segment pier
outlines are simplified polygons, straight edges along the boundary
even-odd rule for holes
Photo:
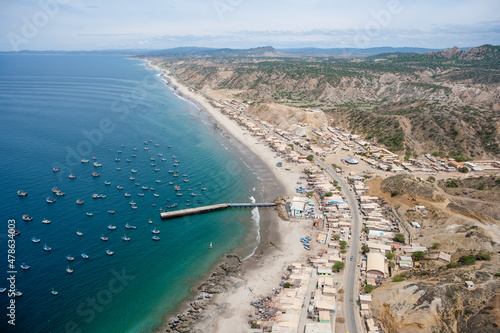
[[[170,219],[185,216],[200,214],[230,208],[244,208],[267,207],[273,207],[277,204],[273,202],[271,203],[228,203],[218,204],[200,207],[184,209],[172,211],[164,212],[160,213],[162,219]]]

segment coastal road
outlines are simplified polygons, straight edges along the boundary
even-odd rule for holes
[[[356,305],[357,296],[358,272],[357,265],[359,258],[360,243],[359,239],[360,235],[360,230],[362,223],[357,201],[352,191],[352,188],[346,184],[341,176],[325,163],[319,159],[314,158],[315,162],[339,183],[345,194],[350,210],[352,217],[352,221],[350,247],[347,256],[348,258],[353,257],[352,262],[349,258],[346,265],[345,286],[344,303],[345,323],[346,331],[351,333],[363,331],[360,322],[359,312]]]

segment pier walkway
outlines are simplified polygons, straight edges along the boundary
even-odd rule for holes
[[[164,212],[160,213],[162,219],[170,219],[179,217],[192,215],[205,213],[213,211],[226,209],[229,208],[244,208],[267,207],[272,207],[277,205],[273,202],[271,203],[228,203],[218,204],[200,207]]]

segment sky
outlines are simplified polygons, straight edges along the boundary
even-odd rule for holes
[[[329,48],[363,48],[389,46],[396,47],[449,48],[454,46],[469,47],[487,44],[500,45],[500,1],[496,0],[273,0],[56,0],[2,0],[0,4],[0,51],[37,50],[92,50],[115,49],[161,49],[187,46],[243,48],[270,46],[277,48],[299,48],[306,47]]]

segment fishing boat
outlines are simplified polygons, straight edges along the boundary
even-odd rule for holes
[[[132,206],[135,205],[136,205],[136,204],[133,200],[128,203]]]
[[[53,203],[57,200],[56,199],[51,197],[47,197],[46,200],[47,203]]]
[[[155,191],[155,188],[150,188],[151,191]]]
[[[135,169],[131,169],[132,174],[133,173],[137,173],[137,170]]]
[[[128,223],[125,225],[126,229],[137,229],[137,227],[135,226],[129,225]]]
[[[160,195],[155,193],[153,194],[155,197],[159,197]]]
[[[135,206],[131,206],[131,210],[132,209],[136,210],[138,207],[134,205]]]
[[[139,149],[137,148],[133,148],[134,151],[137,151]]]
[[[122,237],[122,240],[126,241],[130,241],[130,237],[128,237],[124,234]]]
[[[15,236],[18,236],[22,234],[20,233],[19,230],[16,229],[14,233]]]
[[[166,158],[162,158],[162,161],[167,161],[167,159]]]
[[[106,254],[111,256],[112,254],[113,256],[114,252],[110,250],[109,251],[109,247],[106,251]]]
[[[153,222],[150,218],[148,221],[149,224],[152,224]]]
[[[163,153],[159,153],[158,156],[162,157],[163,155]]]
[[[122,153],[122,151],[120,150],[118,150],[117,153]]]
[[[163,181],[159,180],[155,180],[156,183],[161,183]]]
[[[45,244],[43,248],[43,250],[49,252],[47,251],[51,251],[51,247],[49,247]]]
[[[84,234],[78,230],[80,229],[77,229],[76,235],[77,233],[78,236],[82,236]]]
[[[51,293],[52,295],[56,295],[59,293],[55,290],[53,289],[55,288],[52,288]]]
[[[120,159],[119,158],[115,158],[116,163],[117,162],[120,162]]]
[[[86,212],[86,215],[90,217],[94,216],[92,215],[94,214],[90,212]]]
[[[95,177],[99,177],[100,175],[100,174],[96,172],[92,172],[92,176]]]
[[[116,226],[112,225],[108,225],[107,229],[108,228],[110,230],[115,230],[116,228]]]
[[[202,191],[206,191],[207,189],[203,187],[204,188],[201,188]]]
[[[173,182],[169,182],[169,185],[173,185]]]
[[[152,231],[153,234],[159,234],[160,232],[160,230],[157,230],[155,227]]]
[[[102,167],[102,164],[98,163],[99,162],[95,162],[93,163],[94,167]]]
[[[117,187],[118,190],[123,190],[123,187],[119,185]]]
[[[22,215],[22,219],[27,222],[30,221],[34,220],[33,219],[33,217],[31,217],[28,215]]]
[[[114,214],[116,212],[113,210],[108,210],[107,212],[110,214]]]
[[[155,158],[153,157],[150,158],[151,161],[155,161]]]
[[[159,147],[159,144],[155,144],[155,147]]]
[[[141,183],[137,182],[136,181],[135,186],[140,186],[140,184]]]
[[[188,177],[188,174],[183,174],[183,177]]]
[[[195,193],[191,193],[191,196],[196,197],[198,195]]]
[[[82,253],[81,255],[83,259],[89,259],[89,257],[86,253]]]
[[[152,236],[152,239],[155,241],[159,241],[160,239],[160,237],[155,235],[156,236]]]
[[[135,177],[131,176],[128,178],[132,181],[135,180]]]
[[[143,191],[144,190],[148,190],[148,187],[146,186],[142,186]]]
[[[65,192],[59,191],[58,190],[55,194],[58,196],[64,196],[65,194]]]
[[[159,172],[161,170],[159,168],[155,168],[155,172]]]
[[[130,163],[132,161],[130,159],[126,159],[126,162]]]
[[[69,265],[66,269],[66,271],[68,274],[72,274],[74,272],[72,271],[74,270],[70,269]]]
[[[84,201],[79,199],[75,202],[79,205],[80,205],[84,204]]]
[[[179,175],[177,174],[172,175],[175,177],[179,177]]]
[[[183,194],[179,192],[178,191],[177,196],[182,196]]]
[[[172,148],[172,146],[170,145],[168,145],[167,148]]]
[[[18,190],[17,193],[17,195],[23,197],[28,195],[28,193],[22,190]]]
[[[62,169],[54,167],[53,170],[53,172],[58,172]]]
[[[70,261],[74,261],[74,257],[73,257],[68,254],[66,257],[67,260]]]
[[[168,173],[172,173],[171,174],[175,172],[173,170],[169,170]]]
[[[103,199],[107,198],[107,196],[103,194],[100,194],[99,197]]]
[[[21,297],[23,294],[23,292],[19,291],[15,291],[14,294],[15,297]]]
[[[40,238],[37,238],[33,236],[32,239],[31,239],[33,243],[40,243]]]
[[[212,241],[209,246],[209,249],[212,249]]]
[[[0,293],[3,293],[8,289],[4,287],[5,288],[0,288]]]
[[[150,149],[148,147],[144,147],[144,151],[145,149],[146,151]]]
[[[31,267],[23,262],[20,266],[23,270],[29,270],[30,268]]]
[[[71,179],[76,179],[77,178],[76,175],[72,174],[70,174],[69,177]]]
[[[102,236],[99,238],[103,241],[108,241],[108,237],[105,237],[102,233]]]
[[[116,168],[117,171],[121,171],[123,169],[119,167]]]
[[[90,161],[87,159],[82,159],[81,162],[83,163],[87,163]]]
[[[131,195],[132,194],[126,193],[125,192],[125,197],[130,197]]]
[[[98,194],[92,194],[92,198],[95,199],[99,199],[100,197],[100,195]]]
[[[138,193],[138,196],[143,197],[144,195],[144,193]]]
[[[45,219],[41,221],[43,222],[42,223],[46,224],[50,224],[52,222],[49,220]]]
[[[176,191],[180,191],[181,190],[180,186],[176,185],[174,187],[175,192]]]
[[[185,183],[189,182],[189,179],[184,179],[184,182],[187,182]]]
[[[93,160],[97,160],[97,157],[93,156],[92,158]]]
[[[104,184],[107,185],[111,185],[111,182],[109,181],[105,181]]]

